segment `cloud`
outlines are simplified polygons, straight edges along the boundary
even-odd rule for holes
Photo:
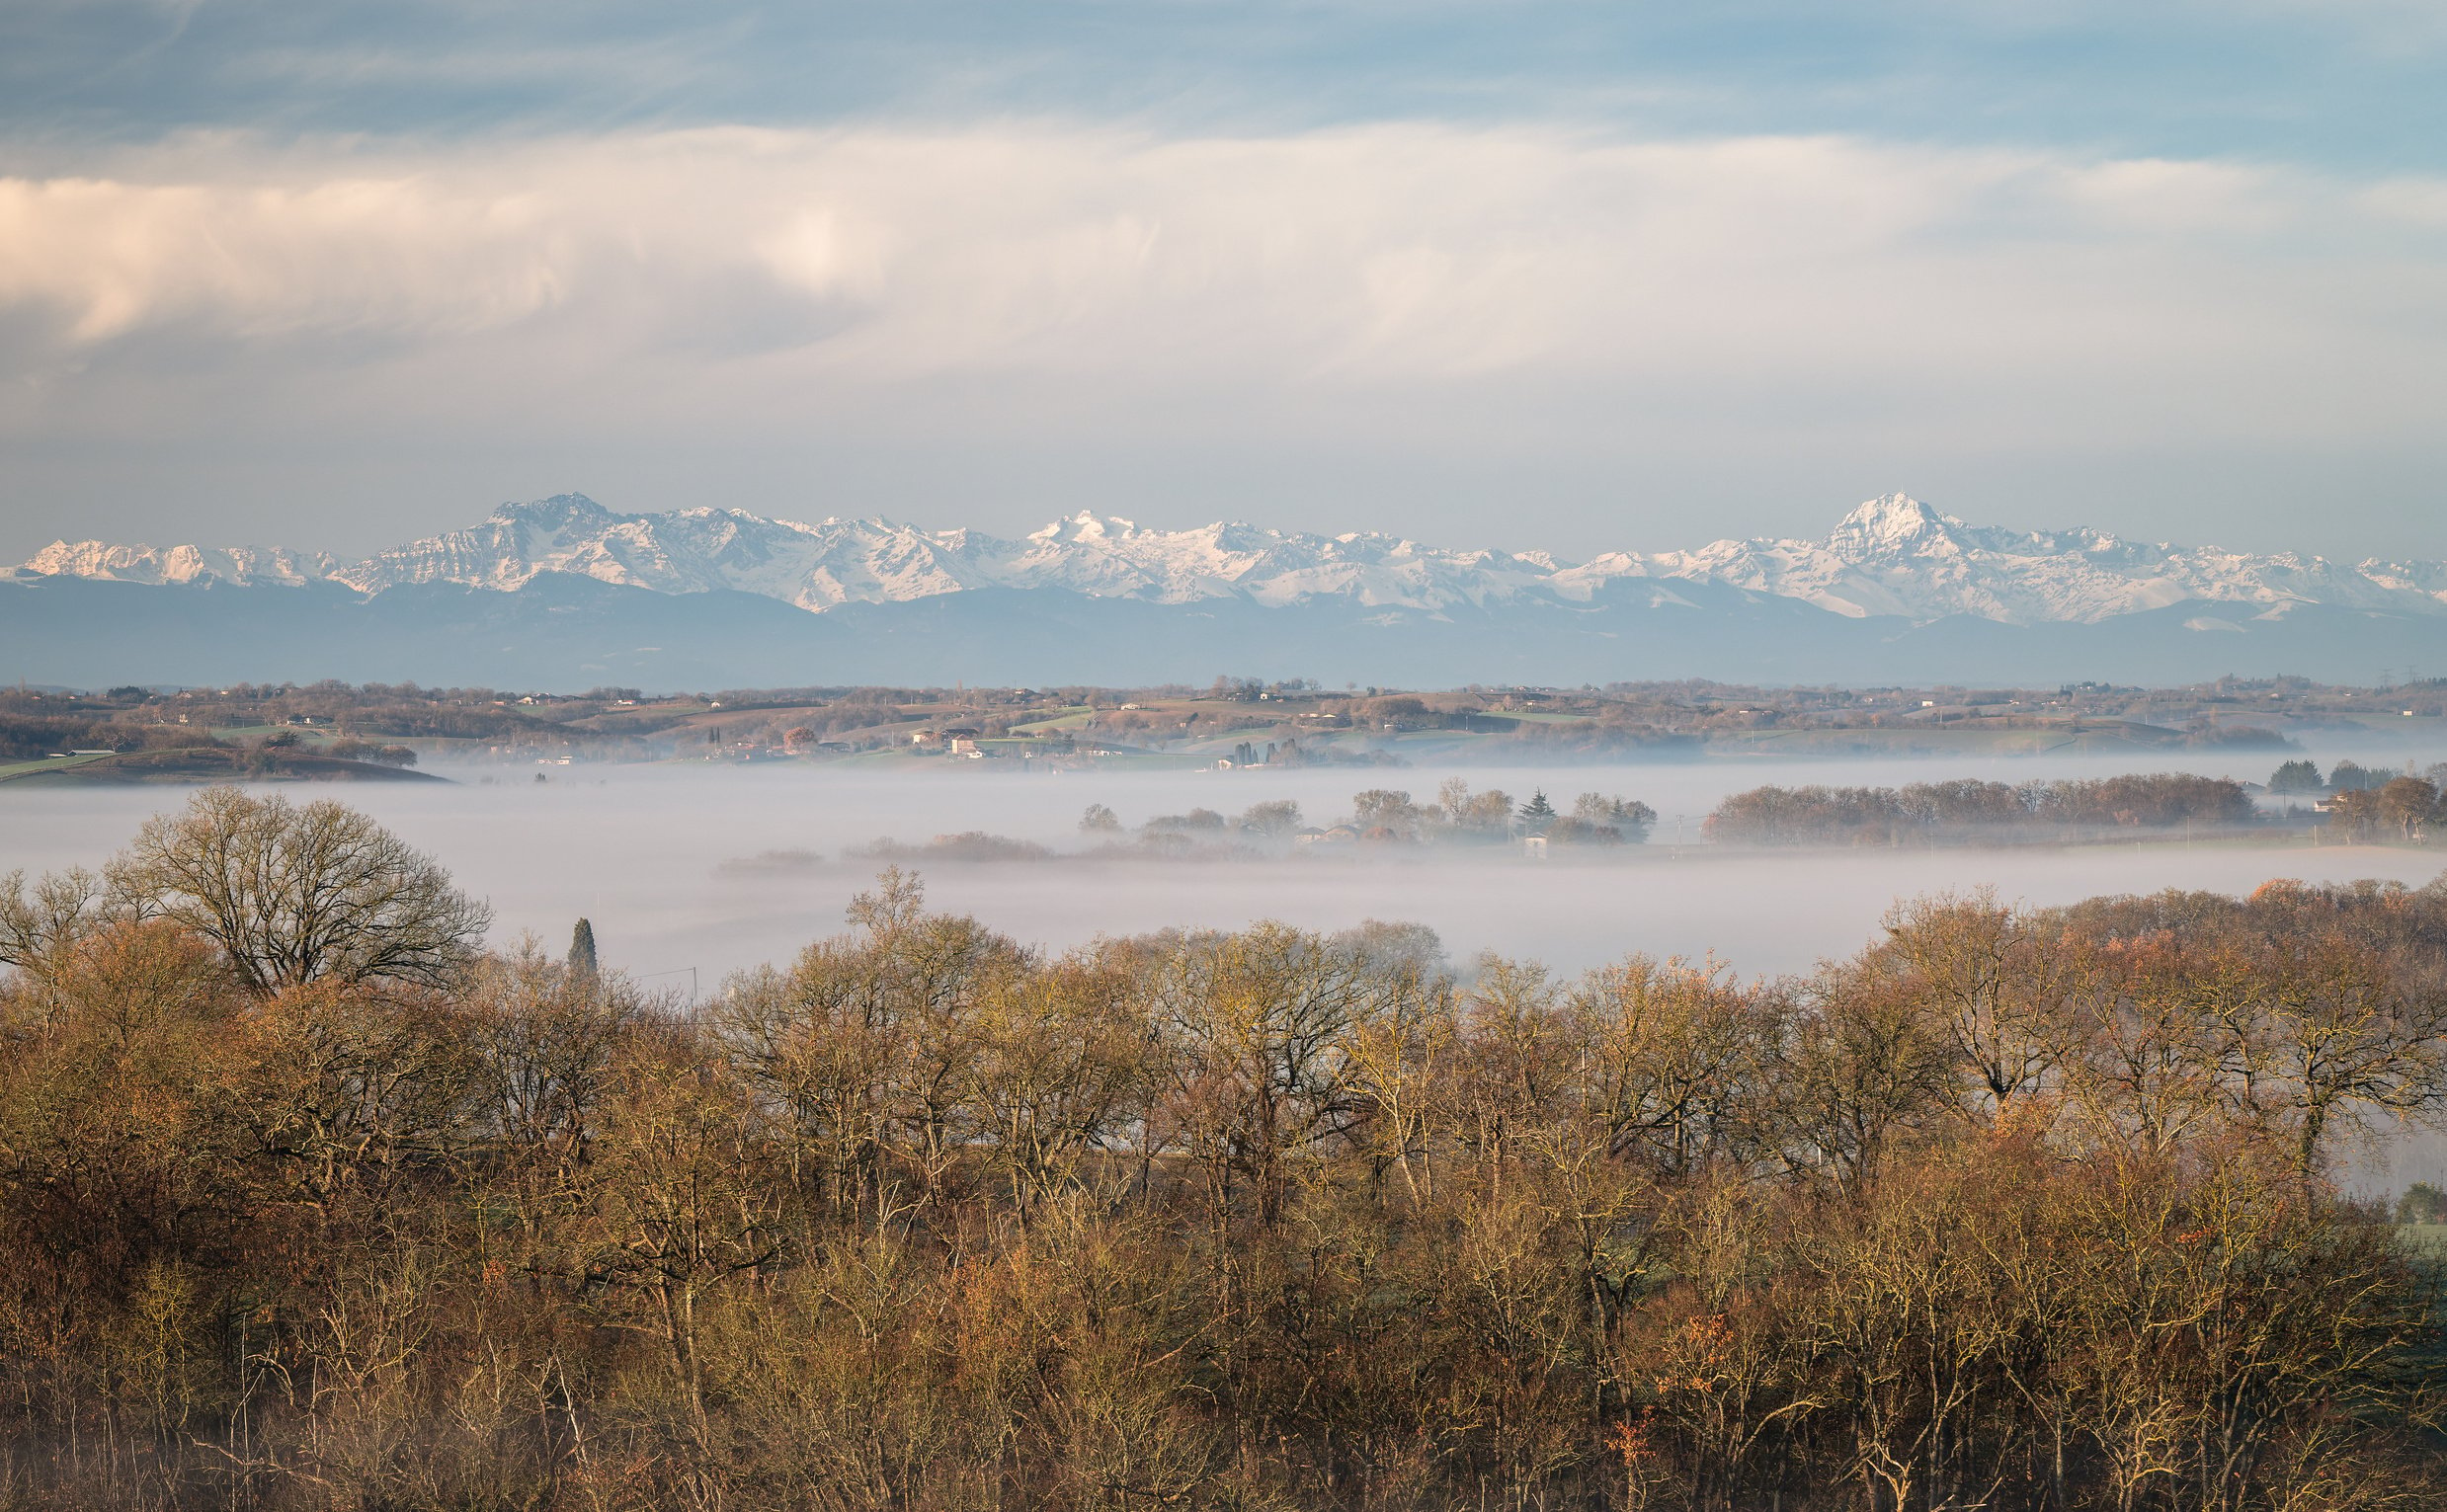
[[[0,300],[49,307],[64,318],[63,345],[81,347],[166,326],[186,326],[238,342],[374,332],[439,339],[521,322],[556,304],[570,270],[565,253],[566,217],[529,196],[462,190],[414,180],[338,177],[300,184],[140,184],[91,179],[0,180]]]
[[[2363,182],[2254,164],[1903,144],[1831,134],[1656,139],[1549,126],[1397,122],[1274,134],[1187,135],[1038,120],[943,129],[728,127],[442,142],[197,136],[116,151],[74,177],[0,179],[0,436],[103,448],[269,434],[269,413],[336,447],[413,436],[423,445],[704,445],[883,457],[1018,438],[1076,478],[1126,442],[1151,453],[1374,457],[1477,455],[1482,480],[1523,455],[1588,476],[1640,455],[1678,455],[1686,472],[1780,448],[1797,456],[2241,455],[2282,444],[2328,455],[2374,444],[2426,454],[2447,360],[2447,180],[2399,174]],[[222,394],[198,373],[245,372],[248,386]]]
[[[938,133],[723,128],[430,149],[265,148],[239,138],[140,153],[108,176],[0,181],[0,304],[48,318],[54,354],[166,332],[257,347],[366,335],[429,346],[516,331],[650,357],[666,349],[702,353],[704,305],[739,301],[779,336],[743,345],[883,379],[934,371],[1226,370],[1280,379],[1414,382],[1464,373],[1739,367],[1770,378],[1819,370],[1838,351],[1847,365],[1936,362],[1969,338],[1992,364],[2084,332],[2105,347],[2146,347],[2153,332],[2221,330],[2230,351],[2309,339],[2282,296],[2287,281],[2387,275],[2355,245],[2384,221],[2398,244],[2442,193],[2439,181],[2396,178],[2367,190],[2217,162],[2066,160],[2037,154],[1891,146],[1824,136],[1642,142],[1545,129],[1391,124],[1270,137],[1173,138],[1052,125]]]

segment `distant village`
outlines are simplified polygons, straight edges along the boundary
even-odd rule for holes
[[[2295,755],[2313,745],[2446,750],[2447,683],[2435,678],[2366,689],[2277,677],[2157,689],[2088,682],[2046,688],[1772,688],[1698,681],[1626,682],[1599,687],[1324,688],[1311,681],[1220,677],[1204,687],[820,687],[669,693],[607,686],[582,694],[331,682],[220,688],[0,689],[0,761],[210,743],[246,747],[288,736],[314,749],[337,744],[425,765],[618,762],[964,762],[995,770],[1047,771],[1105,765],[1225,770],[1294,766],[1528,765],[1727,758],[1988,756],[2186,751]]]

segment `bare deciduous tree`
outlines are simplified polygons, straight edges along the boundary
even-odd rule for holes
[[[39,979],[47,975],[50,953],[126,911],[113,897],[106,879],[81,867],[45,875],[29,887],[22,870],[0,877],[0,963]]]
[[[108,870],[114,888],[145,915],[167,917],[218,943],[242,984],[262,996],[323,978],[354,982],[383,979],[428,986],[446,985],[467,964],[490,919],[489,909],[459,892],[445,869],[361,813],[327,800],[294,807],[285,797],[258,798],[231,787],[200,792],[182,814],[155,816]]]

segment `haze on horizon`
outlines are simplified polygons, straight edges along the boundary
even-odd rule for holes
[[[2447,555],[2433,520],[2447,372],[2447,99],[2436,88],[2447,23],[2398,0],[2133,7],[1882,0],[1836,13],[1780,0],[1696,14],[1562,0],[854,6],[354,4],[299,10],[259,0],[25,0],[0,19],[0,561],[56,538],[275,543],[351,555],[471,521],[496,503],[578,488],[622,511],[723,506],[799,518],[872,514],[1015,535],[1082,508],[1173,527],[1217,518],[1569,555],[1819,532],[1854,501],[1900,488],[1976,521],[2355,558]]]

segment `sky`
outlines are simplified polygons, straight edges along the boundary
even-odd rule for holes
[[[351,554],[473,521],[500,502],[577,489],[620,510],[731,507],[796,518],[867,515],[1016,534],[1082,509],[1174,527],[1219,518],[1565,555],[1689,547],[1726,535],[1819,535],[1858,500],[1904,490],[1974,521],[2353,557],[2446,558],[2447,11],[2425,0],[1870,0],[1672,5],[1631,0],[904,0],[893,2],[12,0],[0,9],[0,564],[60,538],[282,544]]]

